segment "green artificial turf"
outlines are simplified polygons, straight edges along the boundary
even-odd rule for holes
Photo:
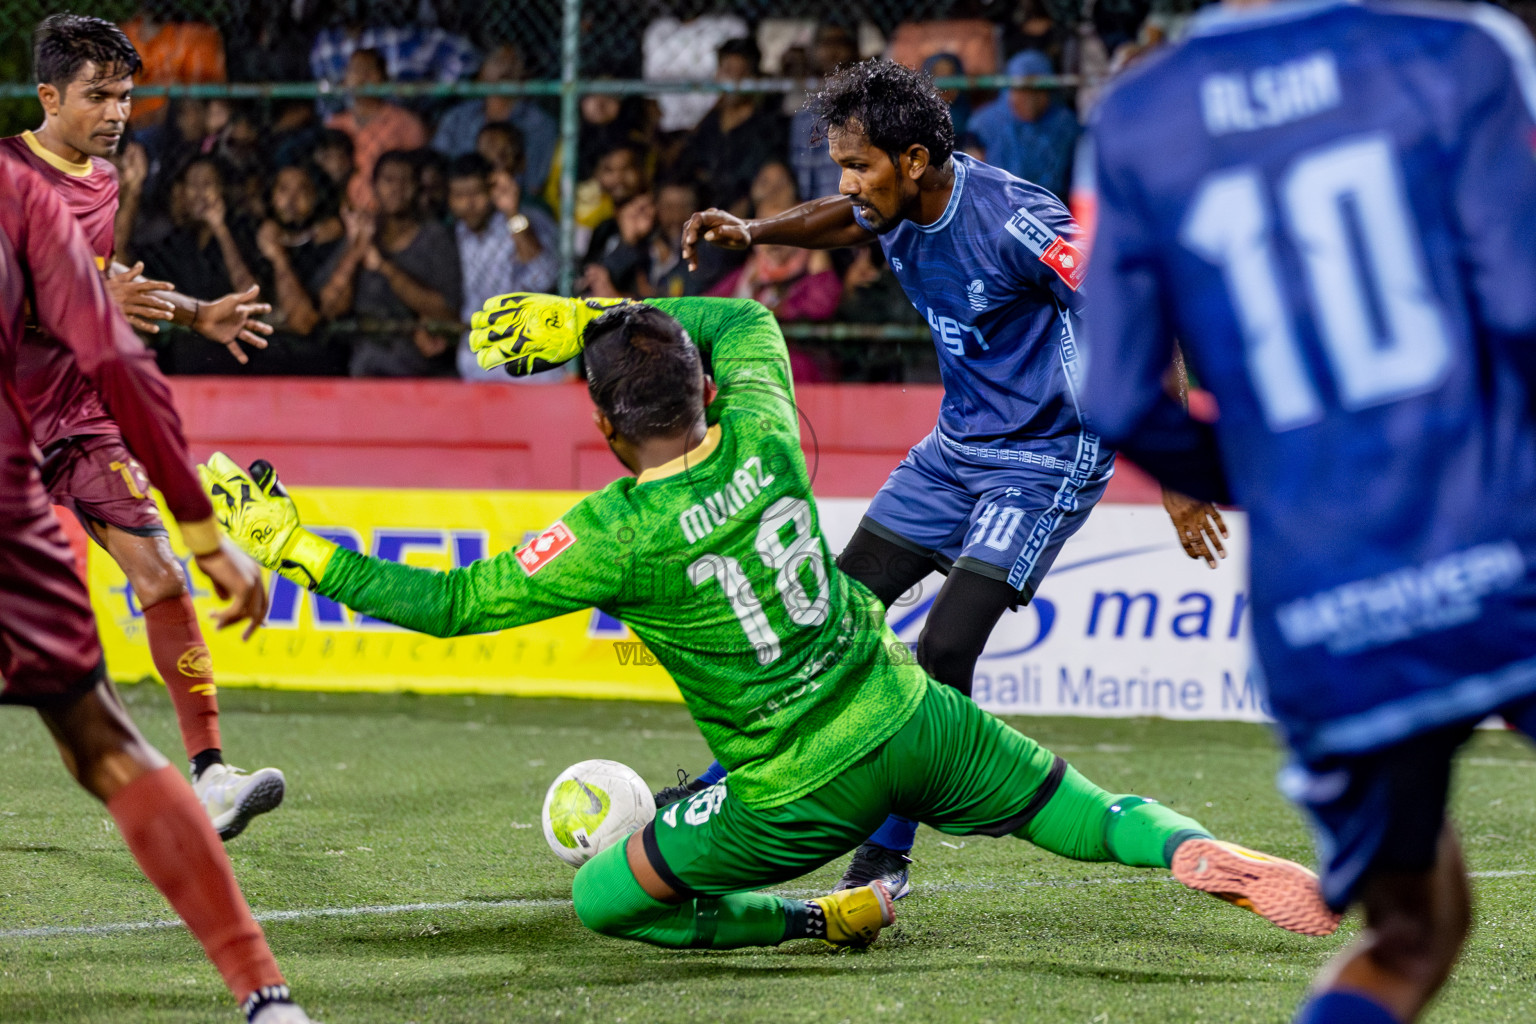
[[[1314,972],[1357,929],[1353,919],[1331,939],[1303,938],[1167,881],[1164,873],[1061,860],[1015,840],[949,837],[924,829],[914,852],[915,891],[872,950],[835,952],[806,941],[754,952],[672,952],[600,937],[582,930],[568,903],[571,870],[548,852],[538,818],[545,786],[564,765],[595,756],[625,761],[659,786],[680,766],[698,772],[709,756],[681,706],[611,702],[221,691],[227,757],[248,768],[272,763],[288,773],[288,801],[228,846],[238,874],[257,913],[296,912],[265,927],[298,998],[325,1024],[357,1022],[607,1021],[858,1022],[1285,1022]],[[22,710],[5,711],[0,746],[0,1021],[238,1021],[214,970],[180,927],[82,933],[81,927],[166,920],[170,910],[137,872],[105,812],[68,781],[40,724]],[[1216,833],[1287,857],[1310,859],[1305,829],[1271,784],[1279,759],[1267,730],[1240,724],[1033,718],[1014,721],[1107,788],[1152,796],[1200,818]],[[1483,733],[1466,752],[1455,804],[1473,871],[1497,873],[1477,880],[1478,928],[1458,975],[1428,1019],[1433,1022],[1534,1021],[1536,755],[1513,735]],[[123,688],[140,727],[167,753],[181,753],[169,704],[158,685]],[[786,889],[808,896],[829,889],[841,868],[834,864]],[[77,929],[44,936],[15,937],[17,929]],[[456,904],[404,912],[400,904]]]

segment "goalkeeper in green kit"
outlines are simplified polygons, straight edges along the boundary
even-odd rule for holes
[[[1103,791],[1056,756],[924,673],[888,626],[879,600],[834,567],[822,535],[803,456],[785,343],[772,314],[751,300],[695,298],[632,303],[519,294],[494,298],[477,317],[471,340],[483,364],[528,374],[584,354],[596,425],[631,473],[583,500],[525,547],[444,574],[345,551],[303,529],[271,466],[258,462],[248,474],[219,454],[202,471],[221,525],[263,564],[363,613],[441,638],[499,630],[596,606],[626,623],[671,674],[727,779],[665,809],[650,825],[583,864],[574,881],[574,908],[584,924],[602,934],[680,948],[735,948],[813,937],[847,945],[866,945],[895,917],[881,882],[807,901],[752,892],[811,871],[858,845],[893,811],[955,835],[1016,836],[1065,857],[1171,870],[1178,881],[1253,910],[1284,929],[1326,935],[1338,925],[1305,867],[1213,839],[1199,823],[1151,800]]]

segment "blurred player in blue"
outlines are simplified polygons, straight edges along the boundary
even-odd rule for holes
[[[1029,602],[1065,541],[1080,528],[1112,476],[1114,455],[1081,421],[1076,391],[1080,369],[1076,337],[1084,266],[1072,217],[1050,191],[955,151],[950,111],[927,77],[887,60],[844,65],[810,104],[841,173],[840,195],[812,200],[769,219],[743,220],[718,209],[695,214],[684,231],[683,254],[690,261],[700,240],[736,250],[757,243],[828,249],[878,242],[907,296],[929,323],[939,358],[945,394],[937,426],[893,471],[837,562],[840,569],[869,588],[888,607],[936,569],[948,574],[920,634],[916,658],[932,677],[969,695],[977,660],[1002,613]],[[893,817],[857,851],[841,887],[882,880],[897,898],[909,891],[908,857],[917,823]],[[1186,552],[1215,566],[1225,528],[1215,507],[1168,492],[1164,498]],[[692,784],[695,788],[719,779],[717,764]],[[684,795],[686,786],[658,793],[659,801]]]
[[[1530,39],[1513,17],[1486,5],[1381,4],[1368,1],[1209,7],[1196,17],[1190,38],[1128,74],[1104,99],[1092,128],[1084,210],[1097,209],[1087,285],[1095,300],[1086,322],[1084,402],[1090,424],[1172,487],[1247,507],[1251,521],[1254,631],[1274,712],[1294,757],[1280,784],[1316,821],[1325,896],[1336,909],[1361,903],[1367,924],[1361,939],[1329,966],[1297,1020],[1311,1024],[1389,1024],[1414,1020],[1449,974],[1472,920],[1467,875],[1444,810],[1453,754],[1483,716],[1496,711],[1530,736],[1536,729],[1536,437],[1531,406],[1536,330],[1536,66]],[[1215,426],[1193,421],[1159,386],[1175,338],[1221,410]]]

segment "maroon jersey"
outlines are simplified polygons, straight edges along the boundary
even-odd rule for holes
[[[44,448],[67,436],[113,434],[119,433],[97,393],[80,372],[68,350],[34,331],[28,331],[17,354],[16,385],[31,422],[34,440]],[[18,136],[0,138],[1,151],[34,169],[51,185],[80,226],[100,268],[106,268],[114,250],[114,222],[118,204],[118,180],[115,168],[105,159],[94,157],[76,165],[43,148],[30,131]]]
[[[206,521],[213,512],[194,472],[168,385],[155,366],[150,354],[112,303],[81,229],[56,193],[55,186],[20,162],[0,153],[0,267],[0,386],[11,403],[21,355],[32,343],[23,341],[25,310],[28,303],[45,341],[67,351],[82,377],[99,397],[130,449],[142,463],[151,482],[160,489],[172,514],[183,524]],[[15,458],[16,452],[5,451],[0,459]],[[0,495],[0,503],[15,496]]]

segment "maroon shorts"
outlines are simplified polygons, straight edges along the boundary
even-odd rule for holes
[[[68,703],[106,677],[103,655],[85,587],[75,572],[68,540],[50,505],[28,442],[18,434],[14,413],[0,401],[0,681],[0,703],[52,706]]]
[[[149,496],[149,481],[143,468],[116,434],[70,437],[51,446],[45,455],[42,472],[44,481],[54,503],[70,509],[99,543],[96,525],[103,523],[137,536],[167,536],[167,531],[156,504]]]

